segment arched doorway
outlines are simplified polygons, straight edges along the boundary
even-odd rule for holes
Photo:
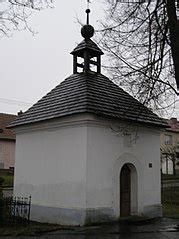
[[[124,217],[136,214],[137,212],[137,174],[135,166],[133,164],[127,163],[129,164],[124,164],[121,170],[120,175],[120,216],[123,217]]]

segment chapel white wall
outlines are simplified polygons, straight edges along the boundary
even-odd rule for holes
[[[146,207],[153,205],[160,205],[161,201],[160,196],[160,151],[159,130],[155,130],[151,128],[143,127],[137,127],[138,139],[132,143],[132,147],[124,147],[124,136],[118,132],[113,131],[109,125],[101,127],[98,125],[94,126],[90,125],[88,128],[87,167],[87,208],[112,208],[116,217],[120,216],[120,187],[119,183],[120,171],[122,167],[125,163],[130,163],[134,165],[137,171],[137,183],[136,188],[138,192],[136,196],[137,205],[132,205],[134,211],[141,215]],[[135,137],[135,129],[132,134],[132,137]],[[149,163],[152,163],[152,168],[149,168]]]
[[[133,125],[128,125],[127,129],[134,139],[137,133],[137,139],[132,141],[132,145],[129,147],[124,144],[124,138],[123,134],[117,131],[113,130],[114,122],[105,120],[99,120],[95,117],[87,115],[76,118],[71,116],[71,122],[56,122],[55,127],[41,125],[40,129],[38,128],[22,132],[17,132],[16,143],[16,154],[14,195],[19,196],[32,196],[32,204],[47,207],[70,209],[85,209],[79,212],[82,217],[79,222],[79,214],[74,211],[74,222],[68,221],[71,217],[69,212],[65,224],[83,225],[87,217],[91,218],[95,221],[95,217],[101,215],[112,215],[114,219],[119,217],[120,213],[120,190],[119,179],[122,166],[126,163],[133,164],[138,173],[132,178],[137,178],[137,183],[135,184],[137,194],[133,193],[132,197],[135,198],[136,203],[132,203],[132,213],[137,214],[142,214],[148,207],[160,204],[160,153],[159,130],[152,128]],[[54,215],[54,211],[49,211],[46,216],[55,221],[63,212],[61,210],[55,219]],[[123,123],[118,122],[118,126],[124,126]],[[149,163],[152,163],[152,168],[149,168]],[[63,218],[59,223],[64,223]],[[87,214],[84,213],[87,208]]]
[[[31,195],[33,205],[38,205],[50,207],[71,208],[86,208],[86,192],[85,188],[86,182],[86,143],[87,133],[85,127],[74,127],[66,127],[51,129],[37,130],[30,132],[17,133],[16,144],[15,178],[14,187],[14,196],[24,196],[26,197]]]

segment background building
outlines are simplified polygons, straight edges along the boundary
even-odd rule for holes
[[[10,122],[14,120],[17,116],[15,115],[0,113],[0,169],[7,169],[12,168],[14,167],[15,155],[15,135],[11,130],[6,128],[10,123]]]
[[[179,173],[179,121],[177,121],[177,118],[172,118],[166,121],[169,127],[162,131],[160,139],[161,139],[161,153],[162,173],[165,174],[174,174]]]

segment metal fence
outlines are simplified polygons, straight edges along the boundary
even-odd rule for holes
[[[28,223],[30,219],[31,198],[32,197],[27,198],[21,197],[8,197],[6,198],[0,198],[0,224],[4,224],[19,223],[17,222],[24,223]]]

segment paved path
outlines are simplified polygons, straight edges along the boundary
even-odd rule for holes
[[[157,234],[151,233],[153,234],[148,234],[124,235],[63,235],[63,236],[43,237],[43,239],[104,239],[102,238],[107,239],[177,239],[179,238],[179,234],[173,233],[163,233]]]
[[[43,239],[77,239],[81,238],[90,239],[94,238],[95,239],[103,239],[101,238],[108,239],[153,239],[168,239],[166,238],[173,239],[178,239],[179,237],[179,220],[163,219],[162,220],[158,220],[154,222],[149,223],[142,225],[135,225],[117,224],[109,225],[92,227],[80,228],[75,230],[73,233],[73,231],[69,232],[68,230],[66,235],[64,231],[54,232],[44,236]]]
[[[24,236],[20,237],[16,237],[16,239],[104,239],[160,239],[179,239],[179,220],[167,219],[162,219],[142,225],[131,225],[117,224],[99,226],[85,227],[77,227],[70,230],[61,230],[47,233],[38,237],[26,237]],[[6,239],[12,239],[12,237],[6,237]]]

